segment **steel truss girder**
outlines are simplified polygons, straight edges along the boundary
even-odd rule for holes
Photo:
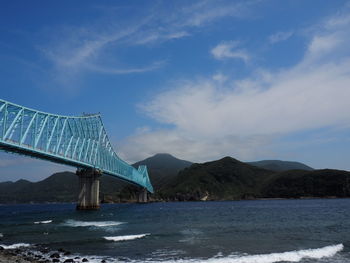
[[[120,159],[114,151],[104,127],[100,114],[78,117],[66,116],[51,114],[28,108],[0,99],[0,150],[26,155],[33,157],[78,167],[87,167],[101,170],[105,174],[112,175],[136,185],[146,188],[150,192],[154,192],[148,175],[146,166],[140,166],[136,169]]]

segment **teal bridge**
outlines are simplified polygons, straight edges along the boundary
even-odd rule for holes
[[[113,176],[148,190],[149,192],[153,193],[153,189],[148,174],[146,166],[140,166],[136,169],[118,157],[112,147],[103,124],[100,114],[88,115],[77,117],[57,115],[39,111],[18,105],[2,100],[0,100],[0,150],[29,156],[75,167],[82,169],[91,169],[99,171],[101,173]]]

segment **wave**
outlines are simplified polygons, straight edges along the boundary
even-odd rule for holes
[[[3,247],[5,249],[16,249],[20,247],[28,247],[32,245],[25,243],[15,243],[17,244],[8,245],[4,245],[0,244],[0,247]]]
[[[124,224],[124,222],[112,221],[84,221],[70,220],[66,220],[64,224],[65,226],[76,227],[102,227],[115,226],[119,225]]]
[[[142,238],[151,234],[147,233],[146,234],[132,235],[117,236],[105,237],[103,238],[110,241],[116,241],[114,242],[120,241],[124,241],[137,239]]]
[[[0,238],[3,238],[4,236],[1,232],[0,234]]]
[[[37,221],[33,223],[35,224],[47,224],[52,222],[52,220],[45,220],[43,221]]]
[[[287,262],[298,262],[304,259],[319,259],[327,257],[331,257],[344,249],[343,244],[336,244],[338,245],[333,245],[315,249],[309,249],[294,251],[266,254],[248,255],[240,256],[216,257],[211,258],[207,259],[201,259],[171,260],[163,261],[161,262],[176,263],[190,263],[194,262],[211,263],[264,263]]]

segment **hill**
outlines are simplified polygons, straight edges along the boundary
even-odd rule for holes
[[[285,161],[277,160],[263,160],[261,161],[251,162],[247,162],[247,164],[253,165],[262,168],[274,171],[278,171],[297,170],[305,170],[309,171],[314,170],[314,169],[302,163],[298,162]]]
[[[59,173],[56,173],[41,181],[33,183],[25,180],[21,180],[14,182],[6,182],[0,183],[0,203],[27,203],[32,202],[36,203],[55,202],[76,202],[79,189],[78,178],[73,172],[63,172]],[[107,196],[116,200],[120,198],[118,194],[122,186],[121,181],[111,176],[101,176],[100,181],[100,195],[103,200]]]
[[[136,168],[140,165],[146,165],[148,169],[148,173],[153,186],[155,190],[159,190],[166,184],[171,180],[177,176],[178,172],[188,167],[192,164],[191,162],[179,159],[169,154],[161,153],[162,154],[157,154],[153,156],[138,162],[132,165]]]
[[[159,194],[160,199],[175,201],[206,200],[234,200],[260,198],[277,198],[332,197],[350,197],[350,172],[346,171],[326,169],[322,170],[309,170],[313,168],[301,165],[306,170],[290,170],[278,172],[261,168],[245,163],[243,163],[230,157],[226,157],[220,160],[199,164],[194,164],[180,172],[178,176],[161,190]],[[291,163],[293,168],[295,163],[291,162],[282,162],[283,165]],[[296,163],[298,168],[301,163]]]
[[[287,171],[275,174],[263,190],[261,194],[265,197],[274,198],[289,198],[312,197],[350,197],[350,172],[346,171],[326,169],[321,170],[308,171],[296,170]]]
[[[314,197],[350,197],[350,172],[337,170],[310,170],[311,168],[300,163],[275,161],[262,161],[257,163],[263,167],[270,167],[274,169],[265,169],[248,163],[244,163],[230,157],[226,157],[219,160],[198,164],[178,159],[168,154],[158,154],[134,164],[135,168],[139,165],[147,165],[152,183],[156,192],[151,196],[151,200],[158,201],[222,200],[233,200],[263,198],[291,198]],[[78,178],[73,172],[64,172],[54,174],[44,180],[34,183],[23,179],[16,182],[6,182],[0,183],[0,203],[25,203],[34,202],[38,203],[53,202],[76,202],[78,193]],[[100,181],[100,196],[103,202],[126,202],[135,201],[139,188],[123,182],[113,176],[101,176]],[[305,170],[274,171],[274,170],[296,166]]]
[[[254,198],[260,196],[260,189],[264,181],[268,180],[274,172],[247,164],[230,157],[225,157],[225,158],[215,161],[199,164],[194,164],[180,172],[178,176],[172,181],[167,184],[160,192],[160,196],[167,200],[179,200],[183,201],[194,200],[232,200],[246,198]]]
[[[0,203],[27,203],[32,202],[36,203],[53,202],[76,202],[79,189],[78,178],[73,172],[56,173],[41,181],[34,183],[23,179],[15,182],[6,182],[0,183]],[[137,167],[140,165],[147,165],[150,178],[156,190],[160,188],[170,180],[174,178],[180,170],[191,165],[191,162],[178,159],[168,154],[156,154],[156,155],[136,163],[133,165]],[[112,176],[102,176],[100,179],[100,197],[103,202],[116,202],[136,200],[136,193],[138,189]]]

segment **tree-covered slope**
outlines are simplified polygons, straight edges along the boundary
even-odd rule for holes
[[[183,160],[176,158],[169,154],[164,153],[160,154],[157,154],[153,156],[138,162],[132,165],[136,168],[140,165],[146,165],[148,169],[148,173],[153,186],[156,192],[161,189],[161,188],[175,177],[177,176],[178,172],[185,168],[190,166],[192,163],[188,161]]]
[[[325,169],[323,170],[306,171],[300,170],[291,170],[275,174],[263,190],[261,194],[265,197],[276,198],[289,198],[312,197],[350,197],[350,172],[338,170]]]
[[[246,163],[248,164],[256,166],[262,168],[274,171],[278,171],[297,170],[305,170],[310,171],[314,169],[302,163],[298,162],[285,161],[277,160],[261,160],[263,161],[250,162]]]
[[[172,181],[168,183],[161,192],[160,197],[171,200],[198,200],[202,199],[213,200],[231,200],[245,198],[252,198],[260,196],[260,189],[265,181],[270,178],[270,177],[273,172],[246,164],[230,157],[226,157],[217,161],[209,162],[201,164],[194,164],[180,172],[178,176]]]

